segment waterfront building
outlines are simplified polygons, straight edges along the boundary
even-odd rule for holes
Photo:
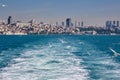
[[[72,25],[72,23],[71,18],[67,18],[66,21],[66,27],[71,27]]]

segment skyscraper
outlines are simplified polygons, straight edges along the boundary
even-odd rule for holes
[[[8,24],[12,24],[12,16],[9,16],[8,19]]]
[[[112,27],[119,27],[119,21],[113,21]]]
[[[62,26],[64,27],[64,22],[62,22]]]
[[[75,21],[75,27],[79,26],[77,25],[77,21]]]
[[[110,29],[112,26],[112,21],[106,21],[106,29],[110,30]]]
[[[116,21],[113,21],[112,27],[116,27]]]
[[[80,27],[80,22],[78,22],[78,26]]]
[[[57,21],[56,24],[57,27],[59,25]]]
[[[117,27],[119,27],[119,21],[117,21]]]
[[[67,18],[66,21],[66,27],[71,27],[72,25],[71,18]]]
[[[35,19],[32,19],[31,22],[31,24],[34,24],[35,23]]]
[[[83,20],[81,23],[81,27],[85,26],[84,25]]]

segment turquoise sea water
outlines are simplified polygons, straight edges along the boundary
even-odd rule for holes
[[[116,35],[117,36],[98,35],[100,36],[76,35],[30,35],[26,36],[0,36],[0,80],[120,80],[120,58],[119,56],[115,57],[113,52],[109,49],[111,48],[117,52],[120,53],[120,36]]]

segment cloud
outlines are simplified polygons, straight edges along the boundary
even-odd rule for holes
[[[5,7],[8,5],[3,4],[0,6]]]
[[[0,3],[0,7],[4,8],[4,7],[8,6],[2,3]]]

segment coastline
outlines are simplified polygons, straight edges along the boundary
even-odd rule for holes
[[[94,34],[96,35],[91,34],[6,34],[8,35],[4,34],[0,34],[0,36],[32,36],[33,35],[33,36],[46,35],[62,35],[60,36],[64,35],[68,35],[71,36],[69,35],[82,36],[120,36],[120,34]]]

